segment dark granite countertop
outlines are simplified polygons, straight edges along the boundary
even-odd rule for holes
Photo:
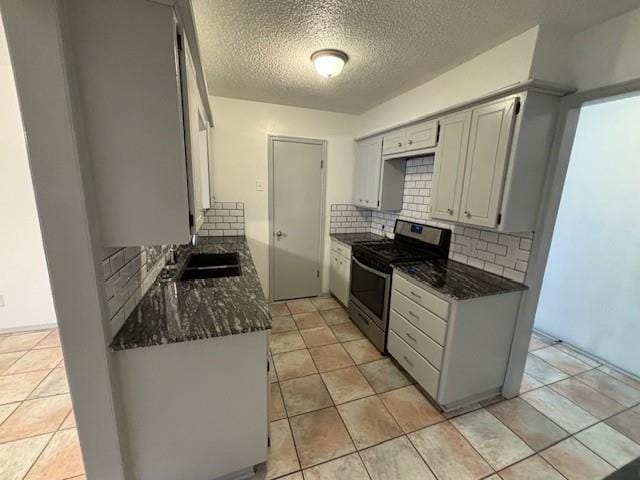
[[[394,264],[395,269],[424,284],[442,294],[456,300],[465,300],[525,290],[527,286],[455,261],[446,259],[417,262]]]
[[[372,233],[368,232],[361,233],[333,233],[329,236],[343,243],[348,245],[352,245],[359,242],[366,241],[371,241],[384,240],[385,237]]]
[[[200,237],[197,246],[179,246],[177,269],[172,279],[165,281],[158,278],[128,318],[113,340],[110,349],[114,351],[198,340],[271,329],[271,320],[268,308],[250,252],[248,245],[244,237]],[[243,272],[241,276],[183,281],[175,281],[191,252],[196,253],[216,253],[239,252]]]

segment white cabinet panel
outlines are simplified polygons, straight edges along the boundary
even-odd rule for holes
[[[449,315],[450,305],[448,302],[425,290],[417,286],[400,276],[394,276],[393,281],[393,288],[399,292],[407,298],[420,305],[444,320],[447,320]],[[408,318],[411,317],[403,310],[400,312]]]
[[[394,332],[428,361],[432,365],[439,370],[441,366],[443,352],[443,348],[429,337],[416,328],[413,324],[403,317],[396,310],[391,310],[390,315],[390,329]]]
[[[330,267],[330,290],[340,302],[347,306],[349,296],[351,267],[350,258],[350,249],[342,245],[335,241],[332,241]]]
[[[381,153],[382,144],[380,139],[377,139],[368,143],[367,166],[367,175],[365,201],[365,206],[372,208],[379,206],[379,199],[381,175],[381,162],[382,160]]]
[[[394,131],[387,134],[382,137],[382,155],[389,155],[402,152],[406,150],[406,130],[400,130],[398,131]]]
[[[440,120],[440,135],[435,160],[434,171],[432,205],[431,218],[453,221],[458,220],[461,194],[471,120],[471,111],[465,111],[445,117]]]
[[[358,206],[371,209],[386,210],[400,210],[402,206],[402,200],[405,170],[405,159],[383,160],[382,153],[383,140],[380,136],[355,142],[355,164],[353,190],[353,203]]]
[[[460,222],[473,225],[489,227],[496,227],[502,191],[513,128],[516,99],[512,98],[507,100],[493,103],[473,109],[472,113],[469,143],[462,191],[461,206],[462,214],[459,218]]]
[[[195,234],[199,229],[204,221],[203,196],[203,164],[200,134],[200,99],[195,70],[189,46],[185,38],[183,48],[180,54],[182,79],[183,110],[186,145],[187,167],[188,165],[189,210],[191,217],[191,233]]]
[[[394,289],[391,299],[391,308],[407,319],[417,328],[439,344],[444,345],[446,336],[447,324],[444,320],[435,314],[412,301],[397,290]],[[397,281],[397,276],[393,281]]]
[[[360,206],[365,206],[367,182],[368,177],[367,164],[368,145],[364,142],[357,142],[355,145],[355,163],[353,189],[353,204]]]
[[[387,347],[389,352],[400,364],[418,383],[425,391],[435,399],[438,397],[438,387],[440,375],[437,369],[436,369],[416,351],[405,342],[396,334],[392,330],[388,334],[388,342]]]
[[[406,150],[408,151],[424,149],[436,146],[437,139],[438,121],[428,121],[406,128]]]

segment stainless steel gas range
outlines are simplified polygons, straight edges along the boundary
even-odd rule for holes
[[[348,310],[351,319],[381,352],[386,352],[386,344],[392,269],[394,263],[442,258],[448,258],[451,235],[451,230],[400,220],[396,220],[394,231],[394,239],[361,242],[354,244],[352,249],[351,278]]]

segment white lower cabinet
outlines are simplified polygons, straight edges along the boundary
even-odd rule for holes
[[[388,339],[387,348],[390,354],[445,411],[450,410],[499,394],[505,377],[521,292],[514,292],[465,300],[454,300],[395,270],[393,275]]]
[[[330,280],[330,292],[344,305],[348,304],[350,284],[351,264],[351,248],[335,240],[332,240],[331,247]]]
[[[129,465],[136,480],[160,480],[230,478],[248,478],[239,474],[252,472],[254,466],[267,461],[269,430],[269,382],[267,368],[268,362],[269,330],[200,340],[119,351],[113,355],[114,368],[118,378],[123,430],[129,454]]]

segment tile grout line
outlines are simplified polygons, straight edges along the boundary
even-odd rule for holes
[[[521,437],[488,410],[486,409],[492,404],[486,405],[481,405],[476,409],[449,418],[443,417],[443,420],[442,420],[423,428],[429,428],[440,423],[448,422],[455,428],[470,446],[489,466],[494,472],[488,476],[490,476],[498,472],[493,467],[468,440],[463,433],[459,431],[451,419],[482,409],[484,409],[494,417],[502,425],[517,438],[533,451],[533,453],[501,469],[500,471],[510,468],[514,465],[518,464],[532,457],[536,456],[540,457],[543,461],[560,474],[564,479],[564,477],[556,468],[540,455],[540,453],[570,438],[574,438],[589,451],[593,453],[598,458],[602,459],[606,463],[614,468],[617,468],[610,464],[607,460],[603,458],[578,439],[576,435],[600,423],[604,423],[609,419],[636,408],[640,403],[630,406],[607,417],[601,419],[592,414],[576,403],[569,398],[550,388],[550,390],[564,398],[574,405],[593,417],[598,421],[574,433],[566,432],[564,428],[563,428],[532,405],[523,398],[522,399],[528,405],[545,418],[549,420],[551,423],[567,433],[568,436],[549,445],[542,450],[538,451],[530,445]],[[338,409],[337,410],[338,404],[336,404],[321,374],[353,367],[354,366],[343,367],[330,370],[326,372],[320,372],[315,361],[311,355],[310,355],[323,384],[329,393],[333,406],[328,408],[335,408],[338,412],[339,416],[344,427],[358,454],[360,459],[364,466],[366,471],[370,475],[360,452],[366,450],[370,449],[399,438],[406,437],[408,438],[413,448],[417,450],[409,435],[423,429],[421,428],[411,432],[404,432],[400,426],[400,430],[404,433],[398,436],[390,438],[363,449],[358,449]],[[574,378],[581,374],[595,370],[598,370],[612,379],[633,389],[637,390],[632,386],[598,369],[604,364],[594,361],[594,362],[599,364],[596,366],[592,366],[578,358],[572,356],[575,360],[581,362],[588,368],[581,372],[574,374],[565,371],[548,362],[544,359],[536,355],[537,358],[551,367],[556,369],[569,376],[568,377],[552,382],[546,383],[540,380],[536,377],[532,375],[533,378],[543,384],[542,385],[529,391],[534,391],[563,381],[569,379]],[[375,393],[370,395],[345,402],[339,405],[349,404],[365,398],[369,398],[376,396],[381,400],[380,395],[382,394],[373,389],[365,376],[365,380]],[[576,379],[588,387],[603,395],[613,401],[618,401],[600,391],[590,386],[577,377]],[[339,459],[352,454],[354,452],[328,460],[312,466],[310,468]],[[382,402],[385,409],[397,424],[397,421],[386,405]],[[337,344],[342,345],[351,341],[356,341],[359,339],[351,339],[353,340],[342,341],[338,340]],[[430,470],[432,470],[424,458],[420,454],[420,457]],[[359,364],[354,365],[362,375],[362,372]],[[405,386],[389,390],[390,391],[398,390],[407,386]],[[555,346],[555,342],[554,344],[543,347],[541,349]],[[627,438],[628,437],[615,429],[613,430]],[[347,353],[356,364],[355,361],[347,349]],[[365,362],[362,364],[372,363],[381,359],[378,359],[371,362]],[[296,329],[299,334],[300,328],[296,324]],[[637,444],[633,439],[629,439],[634,443]],[[327,325],[332,331],[331,326]],[[319,411],[324,409],[314,410],[315,411]],[[290,419],[295,417],[286,417]],[[296,445],[296,453],[298,454],[297,449]],[[532,353],[531,349],[528,353]],[[501,401],[507,400],[506,398]],[[522,395],[518,395],[516,398]],[[336,344],[328,344],[332,345]]]

